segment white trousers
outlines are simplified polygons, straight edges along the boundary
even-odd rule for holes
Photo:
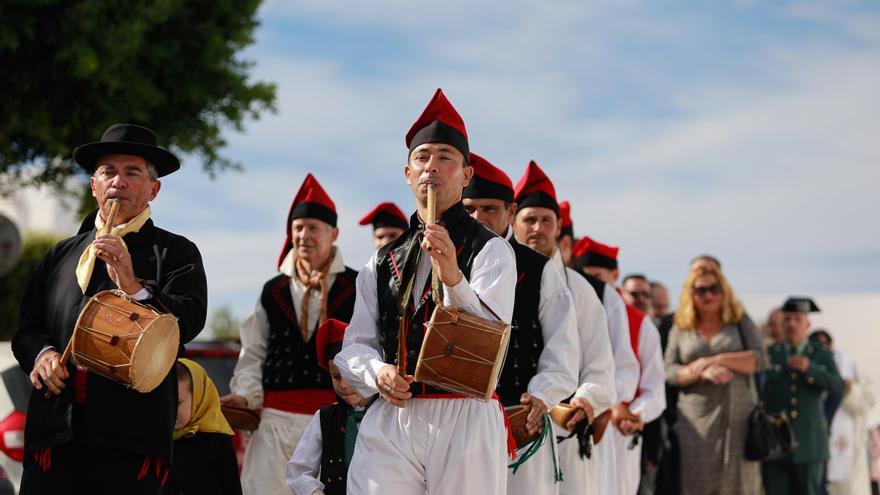
[[[598,485],[598,476],[596,459],[597,455],[596,446],[593,446],[591,458],[582,459],[579,454],[579,448],[577,439],[573,437],[563,441],[558,445],[559,459],[563,474],[564,481],[560,483],[558,491],[560,495],[609,495],[609,492],[600,492]],[[570,433],[554,423],[554,430],[557,436],[566,436]]]
[[[605,432],[601,441],[593,447],[594,457],[597,466],[598,488],[600,494],[613,494],[617,495],[621,494],[618,478],[619,474],[617,464],[618,456],[617,441],[614,436],[616,429],[610,420]]]
[[[641,455],[643,439],[640,437],[638,445],[631,449],[629,447],[633,440],[633,436],[625,436],[611,424],[606,432],[606,438],[613,440],[616,457],[616,461],[615,465],[616,471],[613,475],[613,481],[616,485],[614,493],[622,495],[635,495],[637,494],[641,476]],[[611,434],[610,438],[607,437]]]
[[[260,425],[250,438],[245,452],[241,477],[243,495],[291,495],[285,479],[287,462],[292,456],[294,450],[313,415],[296,414],[265,407],[262,412]]]
[[[407,401],[405,408],[399,408],[380,399],[369,408],[361,423],[353,457],[349,467],[347,489],[348,495],[456,495],[460,494],[491,495],[506,493],[507,434],[502,413],[497,401],[484,402],[473,399],[423,399],[415,398]]]
[[[507,495],[559,495],[559,484],[555,479],[553,456],[556,445],[555,435],[550,435],[536,453],[517,469],[514,475],[513,469],[507,468]],[[527,448],[517,450],[517,460],[521,459]],[[558,451],[555,457],[559,463]],[[514,460],[509,463],[517,462]]]

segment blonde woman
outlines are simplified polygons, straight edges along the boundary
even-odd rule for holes
[[[678,416],[673,428],[680,444],[681,495],[747,495],[760,493],[761,481],[759,463],[746,461],[744,453],[748,416],[757,402],[757,394],[751,379],[757,364],[763,362],[761,338],[756,327],[747,319],[731,288],[718,267],[703,264],[691,270],[684,285],[665,354],[667,383],[679,387]]]

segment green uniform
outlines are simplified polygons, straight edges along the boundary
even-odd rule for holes
[[[798,494],[811,495],[819,493],[824,461],[829,457],[829,434],[823,410],[824,392],[842,394],[844,386],[830,351],[806,342],[797,348],[788,343],[772,345],[767,349],[770,363],[765,387],[761,395],[768,413],[786,412],[791,419],[798,446],[794,452],[783,457],[764,462],[762,471],[767,495],[779,495]],[[810,366],[805,373],[795,371],[787,366],[788,357],[800,354],[809,358]]]

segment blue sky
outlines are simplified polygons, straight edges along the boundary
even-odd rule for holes
[[[244,133],[228,132],[228,155],[245,165],[245,171],[207,180],[195,159],[185,159],[183,171],[167,178],[154,210],[159,223],[196,241],[205,257],[212,309],[228,303],[241,318],[253,308],[263,282],[274,274],[289,203],[307,172],[313,172],[335,201],[340,215],[340,244],[347,264],[359,269],[371,254],[370,232],[356,221],[379,201],[392,200],[407,210],[414,208],[401,172],[407,155],[402,138],[436,88],[441,86],[466,121],[472,149],[506,171],[516,183],[530,159],[536,160],[555,183],[559,198],[572,201],[575,231],[621,247],[622,271],[643,272],[679,291],[690,257],[707,251],[720,257],[736,290],[743,293],[880,292],[880,230],[874,217],[880,212],[880,97],[880,6],[871,2],[639,2],[472,2],[453,0],[425,7],[413,2],[276,1],[263,4],[255,43],[243,56],[254,62],[253,77],[278,84],[278,113],[247,124]]]

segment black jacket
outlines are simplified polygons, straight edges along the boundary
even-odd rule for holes
[[[88,290],[83,294],[77,283],[75,272],[81,253],[91,244],[96,232],[92,230],[60,242],[47,253],[34,273],[23,293],[18,330],[11,343],[14,354],[24,372],[30,373],[36,357],[46,345],[54,346],[59,352],[67,345],[82,307],[98,291],[117,288],[108,276],[105,263],[97,258]],[[92,445],[107,446],[167,459],[171,457],[173,428],[177,405],[177,378],[173,369],[155,390],[144,394],[92,373],[88,375],[86,415],[82,440]],[[142,302],[157,308],[167,307],[178,320],[181,345],[193,339],[202,329],[206,320],[207,285],[200,253],[194,244],[183,237],[155,227],[150,219],[137,233],[128,234],[123,238],[132,257],[135,276],[145,281],[154,297]],[[69,380],[61,395],[46,399],[41,391],[33,390],[28,408],[25,435],[25,463],[29,462],[35,449],[50,447],[69,441],[73,436],[71,424],[73,381]]]
[[[179,439],[174,442],[174,455],[168,480],[162,495],[242,495],[237,459],[231,436],[219,433],[196,433],[193,437]]]

